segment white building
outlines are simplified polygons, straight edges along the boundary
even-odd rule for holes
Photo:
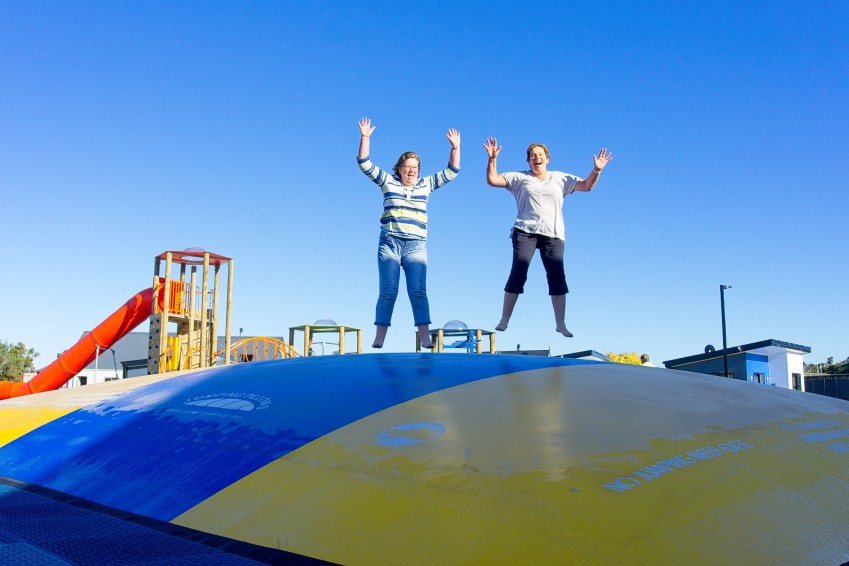
[[[751,382],[804,391],[804,363],[803,356],[811,352],[811,347],[772,339],[757,342],[716,351],[710,347],[706,348],[705,353],[662,362],[666,368],[723,376],[727,365],[728,377]]]

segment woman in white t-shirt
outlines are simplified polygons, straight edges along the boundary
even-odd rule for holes
[[[546,273],[556,324],[556,331],[567,337],[573,336],[565,324],[565,296],[568,292],[563,261],[565,230],[562,209],[565,196],[575,191],[588,192],[595,186],[602,171],[612,158],[612,153],[603,148],[598,155],[594,155],[594,168],[585,179],[570,174],[546,170],[551,156],[545,145],[534,143],[529,146],[526,155],[531,170],[498,174],[496,160],[501,148],[495,138],[488,138],[484,145],[488,155],[487,182],[492,187],[507,188],[517,201],[517,217],[512,230],[513,257],[511,271],[506,285],[501,319],[495,329],[499,331],[506,330],[519,294],[523,293],[529,266],[535,250],[539,250]]]

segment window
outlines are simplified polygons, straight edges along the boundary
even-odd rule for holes
[[[759,384],[763,384],[765,383],[764,374],[759,372],[753,372],[752,377],[752,381]]]
[[[801,374],[797,373],[792,373],[792,389],[797,390],[801,391]]]
[[[83,375],[79,375],[78,377],[80,385],[83,386],[87,385],[87,376]]]
[[[127,378],[147,375],[147,359],[138,359],[140,360],[123,361],[121,363],[123,367],[123,378]]]

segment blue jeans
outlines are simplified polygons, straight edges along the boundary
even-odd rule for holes
[[[398,292],[401,268],[404,269],[407,291],[412,307],[415,325],[430,324],[429,305],[426,288],[427,252],[425,240],[401,238],[381,231],[377,256],[379,272],[379,295],[376,308],[375,326],[390,326],[393,311]]]

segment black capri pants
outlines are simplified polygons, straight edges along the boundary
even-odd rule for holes
[[[564,259],[564,241],[559,239],[546,236],[527,233],[513,228],[511,236],[513,252],[511,272],[504,290],[509,293],[522,294],[527,277],[529,266],[534,254],[535,250],[539,249],[546,275],[549,289],[549,295],[564,295],[568,293],[568,287],[565,280]]]

